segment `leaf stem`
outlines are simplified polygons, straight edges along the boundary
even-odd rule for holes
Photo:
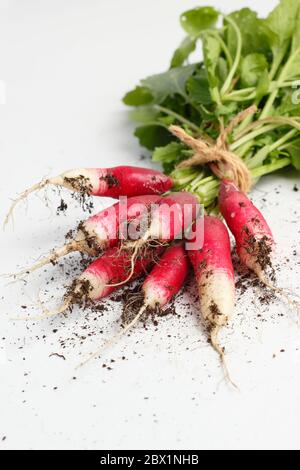
[[[278,80],[278,84],[281,85],[285,80],[290,66],[298,55],[299,55],[300,51],[300,47],[298,47],[291,55],[285,64],[280,73]],[[269,97],[261,114],[259,119],[263,119],[267,117],[269,115],[274,102],[277,96],[278,90],[278,88],[273,91]]]
[[[291,159],[286,157],[287,158],[280,158],[276,160],[276,161],[269,164],[263,165],[252,170],[251,169],[251,174],[254,179],[262,176],[282,168],[289,166],[291,163]]]
[[[226,101],[232,101],[230,100],[239,101],[248,100],[254,98],[255,98],[256,87],[249,87],[241,89],[235,90],[223,96],[223,100]],[[272,81],[270,84],[269,89],[267,93],[268,94],[272,92],[276,89],[281,88],[291,87],[294,85],[294,81],[286,81],[280,84],[278,81]],[[243,95],[248,95],[246,96]]]
[[[212,30],[210,33],[211,34],[215,36],[219,42],[224,53],[228,62],[228,63],[231,68],[233,64],[233,60],[230,52],[227,46],[220,35],[217,31]]]
[[[236,34],[237,40],[237,48],[235,58],[232,66],[227,77],[226,81],[225,81],[221,90],[221,96],[225,95],[227,93],[231,86],[232,82],[240,61],[242,48],[242,38],[240,30],[236,23],[231,17],[227,16],[223,17],[233,28]]]
[[[243,136],[233,142],[230,146],[230,150],[234,151],[235,150],[249,141],[257,137],[258,136],[271,131],[272,130],[278,127],[278,125],[270,124],[271,125],[262,126],[258,129],[256,129],[251,132],[247,132],[246,130],[247,128],[243,130],[244,131],[237,136],[241,135]],[[251,126],[250,124],[248,128]]]
[[[175,118],[180,122],[187,125],[198,134],[203,134],[203,132],[200,127],[199,127],[192,122],[187,119],[181,115],[170,109],[162,106],[160,105],[155,105],[152,107],[158,111],[162,112]]]

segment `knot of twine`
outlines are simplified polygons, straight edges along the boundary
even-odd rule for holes
[[[183,130],[180,126],[172,125],[169,128],[170,132],[194,151],[194,155],[188,159],[180,163],[176,168],[185,168],[193,166],[208,164],[215,175],[220,179],[225,178],[231,179],[238,186],[240,190],[246,193],[250,190],[252,182],[250,172],[241,158],[232,152],[227,147],[227,139],[235,127],[248,116],[258,111],[257,107],[253,105],[235,116],[226,128],[222,128],[218,138],[216,142],[212,144],[200,138],[194,138]]]

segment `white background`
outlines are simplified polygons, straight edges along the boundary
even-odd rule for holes
[[[192,283],[175,308],[181,317],[165,317],[157,327],[138,328],[96,362],[75,373],[74,368],[86,353],[102,345],[105,338],[117,331],[120,308],[117,302],[109,301],[105,316],[88,315],[76,308],[69,317],[32,323],[13,322],[9,319],[25,313],[21,305],[34,304],[28,313],[39,314],[38,292],[46,302],[58,303],[64,286],[75,276],[78,259],[75,255],[61,267],[51,267],[47,271],[29,278],[26,287],[21,283],[10,285],[2,279],[1,293],[0,370],[0,449],[81,448],[136,449],[299,448],[300,390],[300,332],[295,313],[278,300],[268,308],[258,302],[259,292],[253,289],[237,302],[234,320],[222,335],[232,376],[241,390],[236,393],[225,384],[217,357],[206,342],[206,336],[198,318]],[[182,10],[196,5],[196,1],[163,0],[150,2],[146,0],[42,0],[0,0],[0,79],[6,83],[6,104],[0,105],[0,215],[2,220],[12,197],[47,174],[55,174],[68,168],[84,166],[111,166],[115,164],[140,164],[140,156],[145,154],[135,140],[120,97],[143,77],[166,69],[172,52],[183,35],[177,20]],[[84,214],[66,193],[69,206],[67,216],[55,217],[55,210],[60,200],[58,194],[49,190],[49,208],[46,208],[43,193],[29,198],[28,211],[23,204],[16,210],[15,227],[10,226],[1,237],[1,272],[11,272],[32,262],[53,247],[63,243],[64,235]],[[278,243],[280,269],[279,284],[299,292],[299,256],[292,254],[299,244],[299,193],[293,191],[294,184],[300,181],[297,173],[289,172],[265,178],[253,193],[254,199],[268,217]],[[264,14],[277,2],[245,1],[210,1],[206,2],[228,11],[248,5]],[[65,361],[49,354],[62,351],[58,338],[66,340]],[[112,358],[116,360],[110,372],[101,366]],[[74,334],[94,333],[82,343]],[[96,201],[97,208],[110,201]]]

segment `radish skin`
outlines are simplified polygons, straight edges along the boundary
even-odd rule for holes
[[[72,190],[76,190],[76,179],[81,178],[86,181],[86,190],[90,195],[117,198],[121,196],[133,197],[133,196],[149,194],[161,194],[169,190],[172,185],[172,179],[158,171],[146,168],[130,166],[117,166],[110,168],[101,168],[77,169],[66,172],[51,180],[50,183],[66,187]]]
[[[195,250],[188,250],[188,256],[193,266],[198,287],[201,313],[209,332],[212,345],[219,354],[224,366],[224,348],[221,348],[218,342],[218,334],[221,328],[225,326],[231,318],[235,302],[235,294],[234,271],[231,258],[231,251],[229,235],[226,226],[218,218],[211,216],[204,216],[204,238],[202,248]],[[227,371],[226,372],[227,377],[229,377]]]
[[[151,215],[151,219],[149,228],[139,240],[125,244],[125,248],[132,249],[131,270],[126,280],[129,280],[134,270],[135,260],[142,248],[148,245],[151,241],[155,240],[162,244],[167,243],[175,239],[180,239],[184,238],[185,232],[189,229],[200,210],[199,201],[197,197],[192,193],[183,191],[184,192],[175,192],[166,197],[162,197],[158,205]]]
[[[31,267],[10,276],[20,276],[31,273],[47,264],[56,262],[59,258],[73,252],[78,251],[93,256],[98,256],[102,250],[115,246],[119,240],[119,232],[123,235],[122,226],[124,224],[126,228],[130,222],[135,219],[139,220],[150,212],[151,205],[157,204],[160,199],[159,195],[148,195],[146,196],[138,196],[126,199],[126,203],[124,206],[119,202],[101,211],[97,214],[90,217],[85,221],[79,224],[75,238],[61,247],[54,250],[47,256],[41,259]]]
[[[17,203],[26,198],[31,193],[41,189],[48,185],[52,185],[64,187],[76,192],[93,196],[99,196],[117,198],[121,196],[134,197],[132,196],[162,194],[166,192],[171,188],[173,183],[171,178],[158,171],[146,168],[130,166],[118,166],[110,168],[91,168],[75,169],[67,171],[55,177],[47,178],[36,184],[22,193],[13,203],[8,213],[4,222],[4,227],[10,218]]]
[[[168,248],[166,250],[145,280],[142,286],[142,291],[144,295],[144,305],[153,309],[157,306],[161,308],[171,301],[173,296],[177,294],[183,285],[187,275],[189,267],[187,255],[181,242]]]
[[[219,196],[219,204],[221,212],[230,230],[234,236],[238,255],[242,263],[255,272],[259,279],[266,283],[269,274],[273,277],[274,273],[272,266],[272,259],[274,255],[275,245],[272,233],[269,226],[261,213],[244,193],[238,190],[234,183],[228,180],[221,181]]]
[[[148,231],[143,238],[153,239],[157,239],[163,242],[168,242],[177,238],[178,236],[182,239],[186,230],[187,230],[195,219],[199,208],[199,200],[195,195],[189,192],[184,191],[182,192],[176,192],[172,193],[168,196],[161,198],[159,205],[152,215],[152,220]]]

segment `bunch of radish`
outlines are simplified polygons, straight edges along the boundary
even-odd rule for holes
[[[140,294],[142,302],[138,312],[131,321],[124,325],[117,337],[127,331],[151,310],[163,309],[182,288],[192,265],[199,292],[200,311],[212,345],[224,361],[224,349],[219,345],[218,333],[228,322],[233,312],[235,301],[235,286],[229,235],[227,228],[220,218],[210,215],[202,217],[198,197],[187,191],[172,192],[172,179],[157,171],[132,167],[118,167],[114,168],[74,170],[64,173],[58,177],[45,180],[23,193],[17,200],[24,198],[31,192],[51,183],[96,196],[108,196],[116,198],[127,195],[126,207],[120,201],[83,221],[79,225],[73,239],[28,269],[22,271],[22,275],[29,273],[73,251],[80,251],[96,258],[68,288],[61,306],[56,311],[47,311],[46,317],[66,311],[73,304],[95,302],[132,280],[145,275]],[[220,211],[235,239],[237,252],[242,263],[253,271],[265,285],[272,286],[274,281],[272,263],[274,242],[270,228],[260,212],[245,195],[229,180],[223,179],[220,184],[219,199]],[[137,237],[133,239],[127,239],[130,226]],[[191,232],[194,237],[194,244],[190,236]]]

